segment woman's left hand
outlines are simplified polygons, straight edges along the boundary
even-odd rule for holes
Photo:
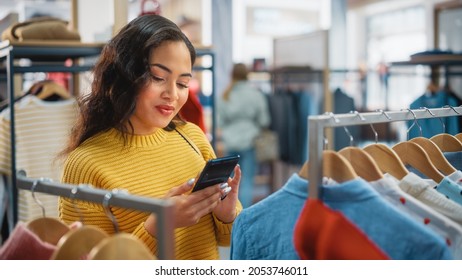
[[[213,211],[216,217],[221,221],[225,223],[229,223],[233,222],[237,215],[236,210],[236,206],[238,202],[239,185],[241,177],[241,170],[238,164],[234,169],[234,177],[228,179],[227,183],[231,190],[224,199],[220,201]]]

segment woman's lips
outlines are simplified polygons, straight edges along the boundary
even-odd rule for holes
[[[158,105],[160,106],[156,106],[156,109],[163,115],[167,116],[171,115],[174,111],[174,107],[173,106],[163,105]]]

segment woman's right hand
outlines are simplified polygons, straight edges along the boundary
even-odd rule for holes
[[[174,210],[174,227],[176,228],[190,226],[198,223],[199,219],[211,212],[219,203],[222,193],[221,189],[218,185],[210,187],[191,193],[190,192],[194,184],[194,180],[189,180],[189,181],[177,187],[172,188],[165,197],[172,199],[175,205]],[[156,218],[155,214],[151,214],[145,222],[145,228],[151,235],[156,236]]]

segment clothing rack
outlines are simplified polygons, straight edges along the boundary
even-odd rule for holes
[[[17,172],[17,180],[16,184],[18,188],[36,192],[40,192],[65,197],[98,203],[102,203],[107,200],[107,195],[110,194],[110,201],[106,201],[110,205],[139,210],[157,214],[157,227],[159,250],[158,258],[165,260],[174,259],[174,227],[173,223],[174,215],[174,204],[171,200],[150,198],[132,195],[121,192],[113,192],[95,188],[90,185],[73,185],[54,182],[45,178],[28,178],[23,170]]]
[[[385,111],[362,113],[336,114],[327,114],[308,117],[308,129],[310,137],[309,142],[309,160],[310,164],[309,171],[309,177],[311,182],[308,188],[309,194],[309,198],[316,199],[321,197],[319,185],[321,187],[323,174],[322,169],[323,163],[322,152],[324,148],[324,129],[330,127],[342,127],[360,125],[371,125],[375,123],[386,123],[398,121],[404,121],[433,118],[441,118],[454,116],[458,116],[462,114],[462,107],[446,107],[442,108],[418,109],[405,109],[398,111]]]
[[[15,96],[15,75],[20,74],[38,72],[64,72],[73,74],[72,87],[74,93],[78,93],[78,73],[88,71],[92,69],[94,63],[91,58],[99,56],[104,44],[102,43],[89,43],[58,41],[11,42],[7,40],[0,42],[0,62],[5,62],[6,70],[7,87],[10,113],[11,169],[11,186],[8,191],[10,193],[13,215],[13,223],[16,224],[18,220],[18,195],[16,183],[16,150],[15,115],[15,108],[14,104]],[[16,59],[27,59],[31,60],[31,65],[23,65],[16,63]],[[63,62],[67,59],[72,59],[74,63],[70,66],[65,66]],[[80,62],[84,58],[90,58],[89,62]]]

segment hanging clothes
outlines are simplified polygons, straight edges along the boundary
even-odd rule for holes
[[[443,178],[443,179],[435,188],[438,192],[444,195],[449,199],[457,203],[462,206],[462,186],[457,184],[457,183],[452,180],[447,176],[447,177]]]
[[[333,113],[338,114],[345,113],[349,113],[356,110],[355,102],[353,98],[345,93],[342,89],[338,88],[334,91],[333,97],[334,103],[333,105],[334,107]],[[338,151],[343,148],[351,145],[349,135],[345,132],[343,126],[338,128],[334,128],[334,145],[335,145],[334,149]],[[359,139],[360,131],[358,126],[347,127],[353,139]]]
[[[77,104],[74,98],[66,100],[54,101],[44,101],[33,95],[28,95],[15,103],[15,126],[16,140],[15,144],[16,160],[16,170],[25,170],[28,176],[37,178],[44,177],[59,181],[61,174],[60,166],[56,164],[56,157],[67,141],[68,135],[77,117]],[[11,152],[9,107],[0,113],[0,173],[8,175],[11,173]],[[18,195],[18,220],[26,221],[31,219],[41,212],[41,208],[33,199],[30,192],[19,190]],[[37,194],[37,199],[44,204],[47,216],[58,217],[58,197],[46,194]]]
[[[386,174],[390,178],[395,181],[402,190],[414,197],[425,204],[449,218],[458,224],[462,226],[462,206],[448,199],[442,194],[438,192],[430,185],[423,179],[414,173],[410,172],[400,180],[398,180],[390,175]]]
[[[181,109],[180,112],[181,117],[185,120],[193,123],[197,125],[201,128],[204,133],[207,133],[206,125],[205,124],[203,108],[198,96],[200,90],[198,82],[192,79],[189,86],[189,92],[187,101]]]
[[[27,226],[23,221],[19,221],[16,225],[10,236],[6,241],[0,248],[0,260],[49,260],[56,248],[56,245],[55,245],[42,241],[37,235],[27,228]]]
[[[359,228],[392,259],[400,260],[403,259],[452,259],[453,257],[443,238],[442,238],[422,224],[415,221],[401,212],[383,198],[362,178],[360,178],[336,185],[322,186],[322,196],[321,200],[332,209],[340,211]],[[395,232],[400,232],[399,236]]]
[[[308,137],[307,124],[309,116],[318,114],[319,110],[318,106],[319,102],[314,94],[306,90],[280,90],[268,96],[270,113],[272,122],[271,129],[277,133],[279,142],[280,159],[285,162],[296,165],[301,165],[308,159]]]
[[[443,153],[445,157],[454,168],[458,170],[462,170],[462,151],[460,151],[455,152],[445,152]]]
[[[8,188],[7,179],[5,175],[0,174],[0,220],[1,234],[0,245],[8,238],[10,233],[12,232],[14,227],[13,214],[13,206],[10,202],[10,189]]]
[[[357,227],[388,256],[392,259],[454,259],[444,240],[429,229],[406,216],[385,200],[363,179],[357,179],[335,185],[323,186],[321,191],[323,195],[321,199],[329,208],[340,212]],[[292,239],[295,223],[294,219],[300,212],[308,196],[308,182],[297,174],[293,174],[281,190],[242,212],[237,218],[233,227],[231,249],[231,259],[285,259],[294,258],[295,251]],[[276,224],[269,221],[279,221]]]
[[[297,129],[296,117],[293,110],[291,110],[292,104],[292,97],[284,92],[275,92],[277,93],[268,96],[269,100],[269,108],[271,119],[271,129],[277,133],[279,141],[280,160],[286,162],[290,162],[290,147],[295,146],[294,139],[294,133]]]
[[[410,195],[399,188],[395,181],[388,177],[385,177],[376,181],[370,182],[371,186],[384,198],[402,212],[408,215],[416,221],[426,226],[439,235],[445,240],[455,259],[462,259],[462,227],[458,224],[448,218]]]
[[[307,197],[307,185],[302,183],[298,183],[297,179],[291,178],[282,188],[248,208],[243,209],[234,222],[231,240],[230,258],[233,260],[258,260],[262,259],[271,260],[295,260],[300,258],[295,250],[293,242],[293,231],[298,217]],[[275,225],[274,221],[278,221]]]
[[[422,135],[420,135],[420,130],[414,127],[409,131],[409,139],[421,136],[428,138],[430,138],[435,135],[445,132],[454,135],[459,132],[459,121],[458,117],[447,117],[443,118],[435,118],[419,119],[418,122],[422,130]],[[459,103],[457,99],[445,91],[438,91],[435,93],[426,93],[420,96],[410,104],[409,109],[419,109],[425,107],[429,109],[436,108],[441,108],[448,105],[450,106],[457,107]],[[414,121],[407,121],[408,128],[410,128]],[[444,129],[442,123],[444,123]]]
[[[299,218],[298,218],[294,232],[294,242],[296,250],[301,259],[308,260],[386,260],[390,258],[378,247],[358,228],[353,224],[342,214],[329,208],[319,200],[308,199],[305,204]]]

